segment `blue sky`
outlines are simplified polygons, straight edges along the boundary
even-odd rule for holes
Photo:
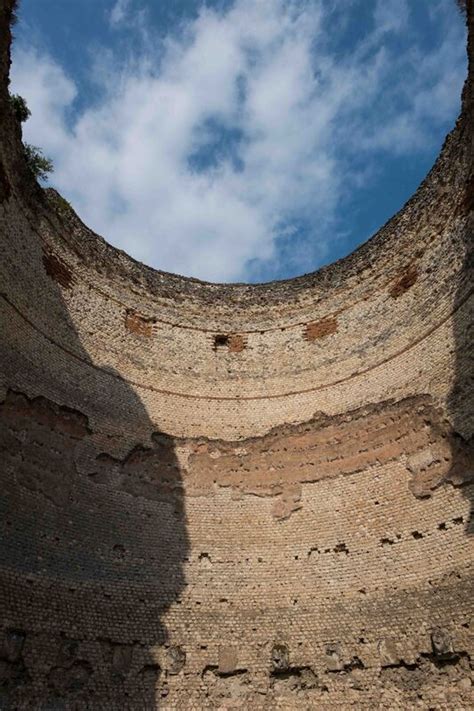
[[[43,148],[56,164],[50,183],[69,199],[83,220],[113,244],[156,268],[214,281],[268,281],[306,273],[346,255],[362,243],[403,205],[429,170],[457,116],[466,69],[464,24],[453,0],[210,0],[206,3],[187,0],[22,0],[13,55],[12,90],[25,96],[33,114],[24,127],[25,139]]]

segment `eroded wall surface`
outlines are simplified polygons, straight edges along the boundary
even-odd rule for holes
[[[8,103],[10,0],[0,0],[0,473],[2,490],[0,528],[0,708],[10,709],[373,708],[469,709],[473,707],[473,453],[474,410],[472,397],[473,93],[471,77],[464,88],[462,113],[433,170],[407,205],[372,239],[348,258],[309,276],[265,285],[213,285],[155,271],[133,261],[91,232],[57,193],[40,189],[29,174],[22,158],[21,132]],[[473,3],[468,0],[467,14],[472,48]]]

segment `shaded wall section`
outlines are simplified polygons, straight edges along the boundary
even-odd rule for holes
[[[474,308],[472,294],[474,287],[474,87],[472,62],[474,62],[474,8],[472,2],[467,2],[466,7],[467,22],[469,27],[468,46],[468,53],[470,65],[470,74],[463,93],[464,116],[463,123],[464,141],[468,155],[469,170],[466,179],[463,198],[459,206],[459,212],[466,221],[461,248],[463,256],[462,275],[456,297],[456,306],[460,305],[466,301],[466,294],[471,294],[471,299],[467,303],[467,308],[457,308],[453,326],[454,344],[456,356],[455,375],[453,387],[449,395],[447,406],[452,415],[453,428],[457,434],[454,449],[454,479],[459,482],[470,505],[470,513],[466,522],[466,534],[474,535]]]
[[[43,194],[22,165],[18,145],[20,130],[13,120],[7,102],[5,74],[10,3],[0,3],[3,82],[0,103],[1,160],[0,173],[1,226],[4,266],[11,270],[11,281],[2,276],[2,319],[0,431],[0,473],[2,493],[0,504],[0,585],[2,630],[0,636],[0,708],[126,708],[132,701],[135,708],[154,708],[166,695],[168,677],[179,672],[185,663],[185,651],[170,638],[162,616],[179,597],[185,584],[183,566],[188,547],[181,475],[174,438],[157,430],[138,396],[116,371],[104,364],[98,369],[82,344],[63,297],[72,284],[70,271],[44,249],[37,226],[45,209]],[[56,350],[29,316],[26,304],[34,302],[51,332],[62,332],[64,351]],[[18,289],[9,288],[16,280]]]

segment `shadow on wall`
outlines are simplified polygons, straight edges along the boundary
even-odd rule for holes
[[[121,708],[146,709],[156,708],[166,695],[170,677],[180,672],[187,663],[183,647],[185,630],[173,625],[174,638],[170,639],[164,618],[171,605],[179,600],[185,585],[183,566],[188,550],[182,479],[174,438],[156,430],[136,392],[112,369],[99,368],[83,346],[67,309],[64,266],[43,251],[40,235],[40,215],[44,220],[50,211],[44,193],[26,180],[25,190],[31,209],[24,210],[21,166],[17,157],[19,136],[7,131],[6,93],[2,87],[0,115],[0,222],[17,225],[14,234],[0,228],[6,254],[12,252],[16,279],[1,285],[0,316],[4,315],[0,347],[2,380],[6,383],[6,396],[0,404],[0,593],[1,622],[0,651],[0,708],[5,709]],[[28,398],[25,383],[43,396]],[[62,347],[53,342],[49,334],[57,335]],[[28,260],[19,265],[20,254],[28,254]],[[9,4],[0,0],[0,15]],[[46,321],[44,332],[34,324]],[[60,232],[60,222],[49,225]]]
[[[463,493],[470,503],[470,512],[466,525],[466,532],[471,535],[474,533],[474,325],[473,302],[474,270],[474,73],[474,0],[467,0],[466,9],[468,28],[468,44],[469,76],[463,92],[464,115],[463,120],[463,136],[462,143],[466,146],[469,172],[465,185],[464,195],[459,207],[460,216],[464,216],[466,220],[460,247],[463,251],[463,266],[454,305],[455,311],[453,331],[456,362],[454,383],[448,401],[448,406],[454,431],[453,462],[450,477],[461,485]]]
[[[60,708],[71,702],[82,708],[129,708],[154,708],[167,693],[167,675],[179,673],[186,662],[180,639],[171,643],[162,617],[184,589],[183,563],[188,551],[182,480],[173,438],[156,430],[138,396],[116,371],[96,368],[75,332],[58,284],[50,283],[48,303],[43,306],[69,326],[68,348],[75,356],[52,352],[41,333],[35,333],[36,357],[18,362],[18,381],[40,382],[39,390],[47,394],[51,389],[47,374],[48,356],[63,359],[65,381],[59,385],[60,402],[84,402],[80,410],[59,405],[46,397],[28,398],[15,384],[0,405],[0,474],[1,480],[0,519],[4,526],[0,541],[4,598],[2,605],[4,632],[0,645],[0,707]],[[121,457],[109,453],[120,450],[139,431],[145,442],[152,432],[152,446],[135,445]],[[91,430],[91,413],[95,422],[106,422],[105,432]],[[111,449],[100,451],[99,441],[113,444]],[[45,275],[38,275],[38,283],[52,279]],[[51,293],[56,301],[51,310]]]
[[[78,474],[75,457],[92,433],[82,413],[59,407],[45,398],[30,399],[10,390],[1,408],[2,489],[1,518],[5,526],[0,545],[6,592],[13,586],[17,597],[8,596],[2,603],[5,632],[3,643],[3,700],[16,708],[18,702],[40,704],[69,699],[77,703],[117,704],[130,697],[139,708],[154,708],[155,694],[166,695],[166,675],[179,672],[186,661],[181,647],[171,645],[162,617],[184,588],[182,563],[188,549],[180,477],[172,438],[155,433],[153,448],[135,447],[122,461],[100,453],[89,476]],[[119,385],[121,400],[136,414],[141,404],[132,392]]]
[[[474,534],[474,434],[473,430],[474,420],[474,323],[472,307],[472,290],[474,279],[474,172],[466,185],[465,198],[461,208],[468,214],[467,227],[464,233],[464,256],[462,274],[454,306],[456,310],[453,325],[454,344],[456,357],[455,376],[454,383],[448,401],[448,409],[450,413],[454,431],[454,440],[452,446],[452,466],[449,478],[462,487],[462,491],[470,504],[470,511],[466,525],[466,532],[470,535]]]

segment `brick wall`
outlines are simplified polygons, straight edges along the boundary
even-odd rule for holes
[[[20,131],[8,109],[9,0],[0,0],[0,293],[0,528],[0,707],[15,709],[288,708],[472,708],[472,500],[473,496],[472,309],[472,83],[465,84],[462,115],[431,172],[412,199],[375,237],[343,261],[296,280],[255,286],[207,284],[155,271],[134,262],[91,232],[54,191],[41,191],[28,174],[21,157]]]

